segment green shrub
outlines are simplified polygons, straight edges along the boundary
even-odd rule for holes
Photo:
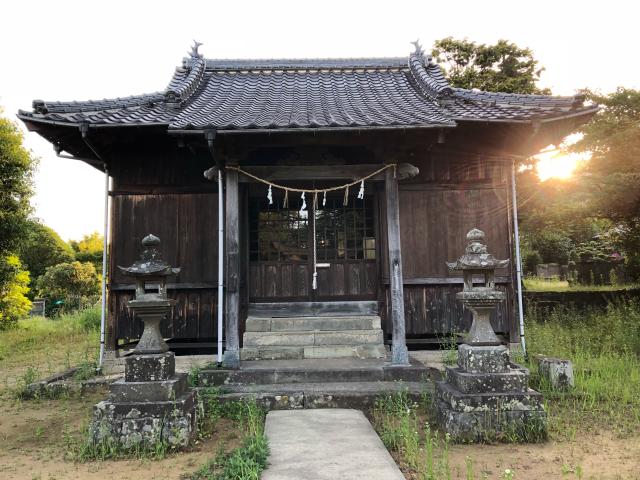
[[[51,267],[47,268],[46,272],[38,280],[38,294],[47,299],[50,306],[63,305],[67,311],[80,309],[86,303],[84,299],[96,296],[100,294],[100,279],[94,266],[90,263],[70,262],[72,263],[60,263]]]
[[[87,309],[80,311],[78,317],[78,321],[81,327],[86,331],[92,331],[99,330],[101,323],[101,307],[95,307]]]

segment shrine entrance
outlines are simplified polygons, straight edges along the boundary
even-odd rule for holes
[[[373,194],[366,194],[363,199],[358,199],[353,193],[345,206],[344,193],[328,194],[319,198],[315,207],[312,198],[305,198],[306,207],[302,209],[302,200],[299,195],[289,197],[286,202],[281,192],[273,191],[273,204],[266,200],[264,194],[249,197],[248,245],[249,249],[249,302],[298,302],[356,300],[375,300],[377,295],[379,246],[377,240],[378,225],[377,202]],[[313,280],[314,260],[317,274],[315,289]]]

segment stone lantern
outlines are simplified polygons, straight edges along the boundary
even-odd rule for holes
[[[464,344],[459,346],[457,366],[447,366],[445,380],[437,382],[435,404],[439,424],[456,441],[472,442],[492,439],[504,432],[519,435],[523,441],[545,438],[545,414],[541,395],[528,387],[529,370],[511,362],[507,346],[501,345],[490,323],[490,316],[500,302],[505,301],[505,294],[495,289],[495,269],[508,266],[509,260],[496,260],[486,249],[484,232],[474,228],[468,232],[465,252],[457,261],[447,264],[452,271],[462,271],[464,287],[456,296],[473,314],[473,322]],[[474,275],[482,277],[481,285],[474,285]]]
[[[462,271],[464,284],[463,291],[456,294],[456,298],[462,302],[464,306],[471,310],[473,317],[472,325],[464,343],[469,345],[500,345],[500,341],[495,334],[490,322],[490,314],[495,310],[496,306],[506,298],[504,293],[495,289],[495,269],[508,267],[509,260],[497,260],[487,251],[487,247],[484,243],[485,233],[475,227],[468,232],[466,237],[468,242],[465,252],[457,261],[447,264],[451,271]],[[481,286],[474,286],[473,275],[483,275],[483,281]]]
[[[178,274],[181,269],[172,267],[161,258],[158,248],[160,244],[160,239],[152,234],[145,237],[142,241],[143,250],[140,258],[131,267],[118,267],[125,275],[133,277],[135,281],[135,298],[127,303],[133,314],[138,317],[145,323],[143,333],[135,350],[135,354],[150,354],[166,352],[170,349],[160,334],[160,323],[169,313],[175,304],[175,300],[167,299],[167,277]],[[148,292],[146,290],[155,288],[156,292]]]
[[[178,273],[181,269],[172,267],[161,258],[158,249],[160,238],[149,234],[142,241],[143,251],[140,259],[128,268],[119,267],[122,272],[134,278],[136,286],[135,298],[128,303],[133,313],[144,321],[144,330],[136,349],[125,358],[125,376],[110,384],[108,398],[94,406],[93,420],[90,428],[94,442],[116,443],[127,448],[137,448],[140,444],[152,446],[162,442],[175,446],[186,446],[195,438],[197,431],[196,393],[188,388],[186,373],[175,373],[175,357],[162,337],[160,331],[160,322],[170,313],[176,301],[167,298],[167,278]]]

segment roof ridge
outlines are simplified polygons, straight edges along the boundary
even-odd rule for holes
[[[437,100],[452,95],[453,90],[446,78],[445,78],[439,65],[433,63],[430,55],[426,56],[419,42],[413,42],[416,48],[415,51],[410,54],[408,64],[412,77],[426,96],[433,100]]]
[[[92,111],[97,111],[121,108],[126,108],[146,105],[164,100],[164,92],[154,92],[151,93],[111,98],[106,98],[99,100],[90,99],[83,101],[55,101],[33,100],[32,105],[34,113],[39,113],[43,114],[52,113],[66,113]]]
[[[583,94],[576,94],[569,96],[550,95],[498,92],[492,92],[455,87],[453,90],[454,97],[466,100],[478,101],[496,104],[502,103],[507,104],[512,104],[542,106],[569,106],[575,109],[584,105],[585,97]]]
[[[347,69],[370,68],[376,69],[393,68],[407,68],[406,57],[356,57],[346,58],[276,58],[254,59],[205,59],[207,70],[211,71],[220,70],[260,70],[315,69]]]
[[[190,57],[185,64],[187,71],[186,76],[180,78],[177,73],[182,73],[181,69],[177,69],[172,80],[165,91],[164,95],[167,103],[177,106],[182,105],[197,89],[204,77],[206,69],[206,62],[202,55],[198,52],[199,43],[194,41],[194,45],[190,53]]]

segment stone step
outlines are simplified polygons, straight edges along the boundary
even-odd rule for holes
[[[241,354],[241,360],[272,360],[305,359],[354,358],[366,359],[373,358],[385,358],[387,353],[384,344],[357,345],[332,345],[312,346],[253,346],[243,347]]]
[[[378,305],[376,301],[331,301],[329,302],[289,302],[267,303],[250,303],[248,309],[248,315],[252,317],[264,317],[269,318],[282,317],[319,316],[338,316],[361,315],[378,315]]]
[[[256,332],[245,332],[243,345],[246,347],[295,347],[324,346],[347,345],[351,346],[372,345],[383,345],[383,333],[381,329],[373,330],[326,331],[308,331]]]
[[[425,367],[423,364],[412,359],[410,366],[393,366],[384,359],[362,359],[338,358],[336,359],[326,359],[320,362],[314,359],[306,359],[290,361],[284,360],[262,361],[243,361],[239,370],[225,369],[218,369],[202,370],[199,374],[199,385],[218,386],[260,384],[327,383],[336,382],[369,382],[388,381],[421,382],[431,379],[440,379],[440,374],[437,370]]]
[[[244,385],[226,386],[224,392],[219,398],[223,402],[254,399],[262,406],[269,410],[306,409],[321,408],[351,408],[362,409],[371,408],[378,397],[401,391],[406,391],[410,399],[416,402],[420,402],[433,395],[433,382],[415,382],[379,381],[377,382],[344,382],[322,383],[299,383],[264,385]]]
[[[446,366],[446,377],[447,381],[461,392],[466,394],[473,393],[512,392],[524,392],[528,391],[528,387],[529,373],[528,369],[511,364],[510,371],[490,374],[466,372],[458,367]]]
[[[444,382],[438,382],[436,390],[435,400],[448,406],[449,410],[460,412],[483,412],[494,411],[498,412],[515,411],[544,411],[542,395],[538,392],[528,388],[523,392],[498,392],[476,393],[463,393],[454,388],[451,384]]]
[[[248,317],[246,323],[246,332],[282,332],[305,331],[340,331],[381,329],[381,323],[380,317],[376,315],[366,315],[350,316],[306,316],[282,318]]]
[[[174,400],[182,396],[187,390],[187,374],[176,374],[174,377],[167,380],[132,382],[128,382],[124,378],[110,384],[110,400],[114,402],[144,402],[167,401]]]

